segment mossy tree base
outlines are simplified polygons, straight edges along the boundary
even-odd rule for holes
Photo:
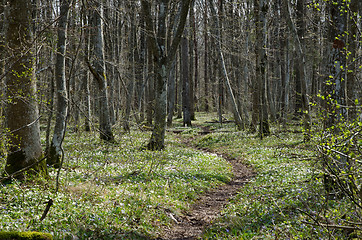
[[[0,240],[53,240],[53,239],[52,235],[48,233],[34,232],[0,232]]]
[[[164,141],[156,141],[155,139],[151,139],[149,143],[148,143],[146,148],[151,151],[160,151],[164,149],[165,147],[164,143],[162,142]]]
[[[265,137],[270,136],[271,132],[270,133],[270,128],[269,121],[268,120],[264,121],[266,120],[262,121],[260,125],[259,134],[263,137]]]
[[[6,173],[11,176],[12,174],[16,174],[13,177],[17,179],[21,180],[25,179],[25,176],[34,176],[47,178],[48,176],[48,172],[45,159],[43,155],[40,155],[39,159],[36,159],[26,160],[26,156],[24,152],[22,151],[18,151],[16,152],[10,153],[7,157],[7,161],[5,169]],[[31,165],[35,165],[25,171],[20,171],[26,168]],[[44,159],[43,161],[40,160]]]
[[[114,140],[114,138],[113,134],[111,130],[106,130],[104,129],[100,131],[100,139],[106,141],[110,142]]]

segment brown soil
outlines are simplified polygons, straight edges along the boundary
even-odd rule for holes
[[[241,159],[235,159],[223,154],[218,154],[226,159],[232,164],[234,177],[230,182],[206,193],[202,195],[198,201],[193,205],[191,207],[189,211],[182,216],[172,220],[175,222],[171,227],[164,229],[159,240],[185,240],[200,239],[204,230],[214,222],[219,217],[222,210],[237,193],[243,185],[249,181],[254,175],[252,168],[243,163]],[[201,149],[206,152],[211,152],[209,149]],[[186,145],[190,146],[189,142],[185,142]],[[210,130],[208,129],[204,129],[205,132]]]

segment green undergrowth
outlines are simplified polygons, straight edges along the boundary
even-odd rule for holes
[[[275,134],[262,140],[253,134],[243,132],[225,133],[212,133],[196,140],[195,143],[198,147],[211,149],[218,152],[226,153],[236,158],[244,159],[245,163],[253,167],[256,175],[242,188],[240,192],[223,211],[220,218],[208,229],[204,237],[206,239],[328,239],[327,235],[328,229],[315,227],[311,221],[310,214],[319,212],[323,207],[319,200],[323,197],[323,188],[320,176],[314,165],[314,153],[311,145],[303,143],[303,135],[297,131],[279,131],[274,129]]]
[[[134,129],[129,133],[118,133],[114,143],[107,143],[99,141],[97,133],[68,133],[64,142],[65,160],[60,177],[60,191],[54,194],[56,170],[50,169],[50,180],[42,180],[22,182],[15,181],[10,184],[0,186],[0,228],[4,231],[34,231],[51,233],[55,239],[150,239],[158,237],[162,227],[169,226],[195,202],[201,194],[211,188],[229,181],[232,177],[231,164],[214,154],[209,154],[186,146],[191,144],[198,148],[226,154],[231,157],[241,159],[254,170],[255,176],[249,178],[245,184],[206,231],[203,238],[209,239],[347,239],[348,233],[342,229],[325,227],[320,224],[326,219],[336,225],[356,221],[353,217],[355,209],[344,199],[329,199],[324,191],[322,174],[318,165],[315,144],[313,140],[309,143],[303,143],[303,134],[297,121],[287,126],[273,126],[272,135],[261,140],[257,135],[241,131],[237,131],[233,123],[215,123],[209,114],[198,114],[191,128],[182,127],[182,119],[176,119],[166,135],[166,149],[162,151],[150,151],[140,150],[148,143],[151,132]],[[44,221],[39,221],[50,198],[54,203]],[[0,165],[4,166],[4,159],[0,158]]]
[[[105,143],[100,141],[95,133],[68,133],[64,142],[65,160],[60,176],[60,189],[59,193],[54,193],[56,174],[56,170],[50,169],[51,180],[20,182],[15,181],[10,184],[0,186],[0,229],[7,231],[38,231],[51,233],[55,239],[72,239],[76,237],[80,239],[139,239],[156,237],[162,226],[170,225],[175,220],[206,190],[229,181],[232,177],[230,165],[223,159],[215,155],[206,153],[185,147],[173,134],[168,134],[166,141],[167,148],[163,151],[149,151],[141,150],[149,139],[151,133],[135,130],[128,133],[120,133],[117,137],[115,143]],[[53,200],[53,205],[43,221],[39,221],[49,199]]]

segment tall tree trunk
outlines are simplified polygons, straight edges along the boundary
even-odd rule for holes
[[[346,1],[339,0],[334,4],[330,3],[329,9],[330,9],[329,15],[330,17],[329,35],[328,42],[333,46],[330,50],[328,65],[329,71],[329,78],[326,82],[327,87],[329,95],[332,97],[331,101],[336,101],[336,103],[342,105],[339,107],[333,106],[334,109],[329,113],[332,120],[329,126],[332,126],[336,120],[340,120],[342,116],[345,117],[346,115],[345,103],[344,88],[345,86],[343,81],[345,81],[347,72],[346,71],[346,56],[347,56],[345,48],[346,46],[346,36],[345,32],[347,31],[347,14],[339,9],[345,8]]]
[[[194,47],[195,49],[193,38],[193,31],[192,27],[193,23],[192,20],[194,17],[194,12],[193,8],[195,0],[192,0],[191,6],[190,9],[189,23],[189,27],[191,31],[184,31],[189,33],[187,39],[188,37],[188,42],[189,70],[189,94],[190,118],[192,120],[196,120],[195,113],[195,103],[194,90],[195,92],[194,85],[194,74],[193,74],[196,69],[194,69],[194,55],[193,57],[194,51]]]
[[[6,78],[6,96],[9,101],[7,106],[6,121],[9,132],[8,138],[9,146],[5,170],[6,174],[12,174],[20,170],[30,166],[34,171],[27,171],[30,175],[47,176],[47,170],[45,161],[40,161],[43,155],[40,140],[39,120],[36,93],[35,66],[32,46],[33,42],[32,22],[33,22],[32,16],[33,6],[31,1],[26,0],[8,1],[8,10],[6,34],[7,49],[9,50],[8,55],[10,64]],[[17,178],[22,179],[27,175],[23,173],[13,176]]]
[[[148,79],[147,78],[147,66],[146,55],[147,57],[146,50],[147,52],[146,47],[145,32],[143,30],[140,34],[139,55],[139,62],[141,66],[138,68],[139,76],[141,82],[138,93],[138,101],[139,119],[140,123],[144,122],[145,118],[144,112],[145,108],[145,90]],[[145,23],[144,19],[141,15],[140,23],[139,25],[141,29],[144,29]]]
[[[181,63],[180,62],[181,57],[180,57],[181,54],[177,55],[176,56],[176,65],[175,65],[177,69],[176,69],[175,73],[176,75],[175,79],[176,83],[176,107],[177,113],[176,117],[177,119],[181,119],[182,117],[182,80],[180,76]]]
[[[232,107],[235,123],[238,129],[242,129],[243,127],[242,121],[241,118],[235,98],[233,92],[228,75],[226,68],[224,59],[221,46],[221,33],[220,24],[218,18],[216,14],[216,11],[213,0],[209,0],[210,7],[213,15],[216,27],[216,42],[219,60],[220,66],[226,86],[229,97],[231,101]]]
[[[167,107],[167,57],[164,52],[166,48],[166,43],[165,39],[166,31],[166,15],[168,11],[168,0],[161,0],[159,8],[160,6],[158,21],[158,30],[157,39],[152,36],[148,36],[149,47],[151,48],[152,54],[156,61],[155,66],[156,68],[155,73],[156,77],[155,94],[154,123],[154,127],[150,141],[147,147],[150,150],[160,150],[164,148],[165,122]],[[153,26],[151,18],[150,7],[149,3],[145,1],[142,1],[142,5],[147,25],[148,32],[153,33]]]
[[[172,126],[173,119],[175,107],[176,97],[177,92],[176,91],[176,59],[175,59],[172,64],[170,71],[169,79],[168,80],[169,86],[168,90],[169,94],[168,103],[169,101],[169,107],[167,119],[167,126]]]
[[[266,16],[268,8],[268,3],[264,0],[255,0],[254,3],[255,10],[256,30],[256,77],[256,81],[258,85],[258,92],[255,93],[259,95],[258,96],[260,105],[259,108],[259,131],[260,137],[266,136],[270,135],[269,122],[266,99],[266,66],[267,62],[266,49]]]
[[[244,126],[249,126],[250,124],[249,114],[248,109],[248,105],[247,101],[249,101],[248,97],[247,97],[249,94],[249,81],[250,83],[249,67],[250,63],[249,60],[246,60],[243,71],[243,78],[244,82],[243,84],[244,88],[243,91],[244,95],[241,100],[245,107],[242,109],[244,110],[243,113],[245,121]],[[251,32],[250,30],[250,26],[251,25],[247,24],[247,34],[245,44],[245,56],[248,56],[249,52],[249,44],[250,40],[249,33]]]
[[[356,80],[357,72],[356,74],[357,66],[357,62],[356,57],[358,49],[357,44],[357,27],[358,21],[356,17],[360,6],[362,6],[361,2],[358,0],[351,0],[350,5],[350,10],[348,17],[348,25],[347,46],[348,55],[347,60],[347,78],[345,82],[346,86],[345,87],[346,94],[345,92],[346,105],[348,106],[347,116],[349,120],[355,119],[357,114],[356,107],[357,107],[355,102],[357,98],[358,100],[357,92],[355,89]]]
[[[85,108],[84,111],[85,117],[84,115],[85,120],[84,125],[84,130],[87,132],[91,131],[91,111],[90,90],[90,76],[89,72],[85,68],[83,71],[83,76],[82,80],[83,82],[82,86],[83,86],[82,92],[84,96],[84,104]],[[85,29],[84,44],[84,54],[86,59],[89,59],[89,55],[90,41],[91,41],[90,36],[90,32],[88,28]],[[90,24],[89,17],[89,15],[87,18],[86,13],[83,17],[83,25],[87,26]]]
[[[304,47],[300,41],[297,31],[297,30],[292,20],[291,15],[290,8],[290,4],[288,0],[284,0],[284,2],[287,12],[287,17],[286,15],[288,25],[297,45],[297,53],[298,57],[303,61],[300,62],[299,69],[300,73],[301,71],[301,89],[303,120],[303,126],[305,131],[304,140],[309,142],[310,136],[311,121],[310,114],[310,108],[309,101],[307,93],[307,83],[306,76],[307,78],[306,69],[306,63],[304,51]]]
[[[55,69],[57,106],[56,119],[53,136],[49,151],[49,155],[47,159],[47,164],[52,165],[56,168],[62,167],[61,166],[62,144],[66,130],[66,123],[68,111],[68,99],[66,83],[65,68],[65,61],[67,32],[68,18],[69,13],[70,1],[68,0],[60,0],[60,16],[58,24],[58,37]]]
[[[347,20],[347,2],[343,0],[339,0],[328,3],[328,24],[329,22],[327,40],[329,44],[328,63],[327,67],[328,71],[328,76],[325,80],[324,113],[325,118],[324,127],[330,129],[326,130],[333,134],[339,131],[339,127],[335,128],[333,127],[342,121],[346,121],[347,111],[345,107],[346,103],[345,94],[345,82],[347,79],[347,71],[346,66],[348,53],[347,52],[347,34]],[[328,166],[328,170],[325,171],[324,184],[326,189],[331,190],[340,188],[339,184],[333,180],[349,171],[351,166],[354,164],[349,158],[349,150],[345,147],[341,147],[338,152],[338,158],[329,158],[325,157],[324,164]]]
[[[304,71],[302,67],[303,67],[303,63],[301,63],[302,59],[297,55],[294,64],[295,62],[295,104],[294,115],[298,117],[303,115],[302,102],[302,84],[305,72]],[[305,22],[304,20],[305,14],[305,9],[304,4],[305,4],[304,0],[297,0],[296,13],[296,26],[298,37],[303,49],[304,49]]]
[[[147,103],[146,113],[147,123],[150,127],[152,125],[154,113],[154,101],[155,97],[154,90],[154,81],[155,77],[154,70],[153,58],[152,53],[150,48],[148,46],[147,57],[147,79],[148,77],[147,86],[148,86],[147,90],[147,94],[146,99]]]
[[[188,52],[188,41],[186,37],[183,37],[181,41],[181,68],[182,90],[182,99],[183,121],[183,125],[186,126],[191,127],[191,121],[190,96],[191,98],[190,89],[189,69]]]
[[[164,142],[166,122],[167,102],[167,78],[169,75],[169,70],[174,58],[180,42],[182,33],[183,33],[186,20],[188,13],[191,0],[186,0],[181,2],[181,12],[179,22],[175,36],[172,41],[170,48],[166,52],[166,43],[165,39],[166,33],[166,17],[168,9],[169,0],[161,0],[159,4],[158,30],[156,36],[154,30],[154,26],[151,15],[150,3],[145,0],[141,0],[142,10],[147,24],[148,40],[149,46],[151,49],[155,63],[156,70],[155,72],[156,76],[155,103],[155,122],[151,138],[147,146],[148,150],[160,150],[164,148]]]
[[[284,75],[283,80],[284,78],[283,86],[284,86],[283,90],[284,92],[282,102],[282,106],[283,106],[282,110],[283,120],[283,124],[286,124],[287,120],[287,114],[289,111],[289,100],[290,80],[290,61],[291,63],[290,57],[290,53],[289,46],[290,44],[288,40],[287,42],[283,48],[284,48],[285,55],[284,59],[285,63],[284,62],[283,66],[285,69],[282,74]]]
[[[103,30],[103,6],[97,2],[95,7],[92,13],[93,41],[92,41],[94,49],[94,58],[92,66],[88,61],[88,66],[96,81],[97,85],[99,89],[99,123],[100,139],[108,141],[112,141],[114,139],[111,126],[108,101],[107,82],[106,77],[105,66]]]
[[[5,39],[3,38],[6,36],[2,35],[5,33],[5,5],[4,0],[0,0],[0,75],[1,77],[4,73],[4,68],[5,64],[4,57],[5,53],[4,42]],[[3,105],[4,104],[0,103],[0,116],[4,115],[2,113]],[[1,84],[3,84],[3,81],[1,81],[0,86],[2,90],[5,87]]]
[[[205,112],[209,112],[210,108],[209,107],[209,90],[210,92],[209,84],[208,67],[209,69],[208,63],[209,59],[208,54],[208,36],[207,25],[208,27],[207,21],[208,17],[207,4],[207,0],[205,0],[204,7],[204,33],[203,31],[204,37],[204,110]]]
[[[193,98],[194,102],[193,105],[194,105],[196,109],[193,110],[193,113],[192,120],[196,120],[195,112],[198,108],[197,109],[198,99],[197,100],[198,83],[199,79],[198,74],[198,65],[199,59],[198,55],[199,55],[198,51],[198,47],[197,30],[196,25],[195,12],[194,14],[195,9],[196,8],[192,7],[191,10],[193,13],[191,17],[192,25],[192,30],[193,38],[192,36],[193,41],[194,59],[194,78],[193,85],[194,83],[193,92]],[[194,1],[192,6],[195,6],[194,5],[195,1]]]
[[[48,155],[49,155],[50,145],[51,144],[50,141],[51,125],[53,117],[54,107],[54,103],[55,83],[54,75],[55,77],[55,72],[54,68],[50,68],[50,70],[52,73],[49,78],[50,90],[48,93],[48,106],[47,104],[48,109],[47,124],[45,136],[45,154]],[[54,59],[53,55],[53,51],[51,51],[50,55],[50,59]]]
[[[135,45],[136,39],[135,10],[134,4],[130,3],[126,4],[128,9],[130,13],[130,21],[128,41],[128,50],[127,48],[128,54],[128,62],[129,60],[128,67],[129,65],[127,72],[128,78],[128,82],[126,98],[126,106],[124,119],[123,123],[123,127],[125,131],[130,131],[130,118],[132,105],[132,101],[134,97],[134,89],[136,78],[135,68],[137,63],[135,62],[136,48],[136,43]]]
[[[255,75],[252,77],[255,78],[251,80],[252,84],[252,90],[251,88],[252,98],[252,117],[249,130],[251,133],[255,133],[257,130],[258,123],[262,120],[259,119],[260,116],[261,106],[261,99],[260,95],[261,91],[260,79],[259,74],[260,76],[259,69],[260,65],[259,60],[259,52],[260,44],[262,48],[263,47],[262,32],[260,29],[259,17],[259,2],[258,0],[254,0],[254,19],[256,31],[256,40],[257,42],[255,46],[256,68]]]

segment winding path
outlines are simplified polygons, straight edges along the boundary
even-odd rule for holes
[[[176,220],[172,227],[164,229],[159,240],[184,240],[199,239],[202,235],[203,231],[215,221],[220,214],[221,211],[238,192],[240,188],[252,178],[254,174],[253,170],[239,159],[235,159],[225,155],[217,154],[229,161],[233,167],[233,172],[234,178],[228,183],[210,191],[205,194],[201,195],[199,200],[193,205],[187,213]],[[201,149],[202,151],[210,153],[212,152],[207,149]],[[184,143],[189,147],[192,145],[188,142]],[[209,129],[204,129],[205,133],[209,133]]]

